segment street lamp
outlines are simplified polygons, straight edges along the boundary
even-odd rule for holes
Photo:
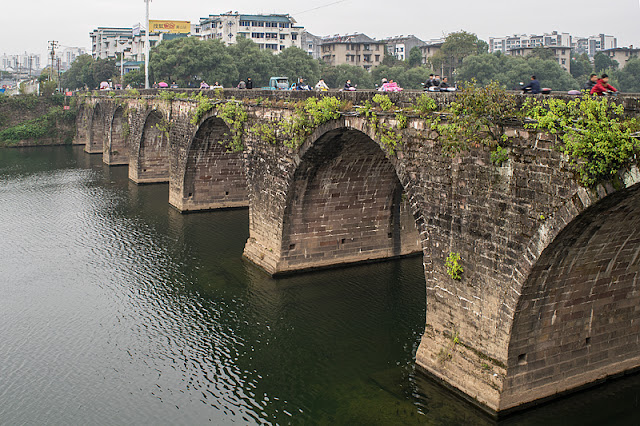
[[[145,89],[149,89],[149,31],[150,33],[149,24],[149,4],[151,0],[144,0],[146,5],[146,21],[145,44]]]
[[[124,75],[124,58],[125,46],[127,42],[127,39],[123,39],[119,38],[118,41],[122,48],[121,53],[121,65],[120,69],[121,79],[120,78],[121,89],[124,89],[124,83],[123,79]]]

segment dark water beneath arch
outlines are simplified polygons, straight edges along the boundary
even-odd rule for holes
[[[127,167],[104,167],[99,156],[85,155],[79,146],[0,151],[0,424],[245,424],[249,423],[382,425],[399,424],[494,424],[491,420],[446,391],[415,373],[412,362],[424,324],[425,286],[420,257],[315,273],[274,280],[240,258],[248,232],[248,210],[238,210],[182,215],[168,206],[168,185],[137,186],[127,180]],[[503,424],[640,424],[640,376],[633,376],[504,420]]]

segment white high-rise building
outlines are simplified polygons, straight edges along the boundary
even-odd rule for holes
[[[261,48],[277,53],[291,46],[302,48],[302,36],[304,28],[296,25],[296,21],[289,15],[278,14],[262,15],[246,15],[231,11],[217,15],[210,15],[206,18],[200,18],[200,23],[196,32],[197,36],[203,39],[220,39],[227,45],[236,43],[238,36],[253,40]]]
[[[505,53],[513,49],[525,48],[548,47],[564,47],[571,48],[572,44],[572,36],[568,33],[561,33],[554,31],[551,33],[546,33],[542,35],[534,35],[516,34],[511,36],[501,37],[489,37],[489,53],[500,51]]]

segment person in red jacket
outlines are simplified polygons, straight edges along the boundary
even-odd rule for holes
[[[612,86],[608,84],[609,79],[607,74],[602,74],[601,78],[597,81],[596,85],[591,88],[590,94],[596,94],[602,96],[609,91],[614,92],[618,91]]]

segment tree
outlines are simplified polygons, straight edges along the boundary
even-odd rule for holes
[[[548,48],[542,47],[535,47],[527,57],[535,57],[543,60],[554,59],[555,59],[555,54],[553,50]]]
[[[450,33],[446,38],[440,50],[431,59],[432,66],[436,71],[440,69],[443,75],[450,76],[457,67],[461,65],[464,58],[478,53],[479,50],[484,50],[487,45],[486,43],[478,39],[476,35],[465,31]]]
[[[342,64],[335,67],[323,65],[321,75],[327,85],[331,88],[342,88],[347,80],[351,80],[351,83],[362,89],[370,89],[374,87],[372,75],[362,67],[346,64]]]
[[[116,75],[116,70],[115,61],[111,59],[97,59],[91,64],[90,68],[93,79],[92,82],[95,84],[87,85],[91,88],[98,86],[101,81],[107,81]]]
[[[194,37],[186,37],[164,42],[154,47],[150,53],[149,68],[154,81],[176,82],[182,86],[196,85],[203,79],[211,84],[217,81],[227,87],[234,87],[238,80],[238,72],[234,60],[223,43],[219,40],[207,40],[201,41]]]
[[[144,70],[141,70],[132,70],[125,74],[124,75],[124,83],[123,81],[124,86],[130,85],[133,87],[143,87],[145,82]]]
[[[618,68],[618,64],[617,61],[611,59],[609,56],[602,52],[597,52],[594,57],[594,65],[595,73],[599,74],[607,70],[614,70]]]
[[[417,47],[413,47],[409,53],[408,63],[410,67],[414,67],[419,66],[422,64],[422,54],[419,47],[415,46]]]
[[[96,86],[91,68],[94,61],[91,55],[84,54],[77,57],[66,72],[63,73],[61,77],[61,85],[66,88],[73,89],[84,88],[85,84],[88,88],[92,88]]]
[[[302,49],[293,46],[284,50],[275,57],[276,70],[279,75],[288,77],[291,83],[296,82],[299,77],[304,78],[308,83],[312,85],[320,79],[320,65],[318,61],[314,59]]]
[[[584,80],[593,72],[593,66],[589,60],[588,55],[584,54],[575,57],[571,59],[570,72],[573,77],[577,79]]]
[[[375,82],[381,82],[383,78],[397,82],[402,87],[406,89],[419,89],[423,86],[420,85],[427,80],[430,73],[429,69],[425,67],[416,67],[408,69],[401,65],[391,66],[380,65],[374,69],[371,73]]]
[[[617,88],[624,92],[633,92],[637,93],[640,92],[640,59],[636,58],[633,58],[628,61],[623,69],[615,72],[613,76],[618,84]]]
[[[240,78],[246,81],[247,78],[251,78],[254,83],[255,87],[267,86],[270,77],[275,76],[275,57],[269,50],[261,50],[258,45],[251,40],[243,37],[238,37],[237,43],[228,47],[228,51],[233,58]]]

